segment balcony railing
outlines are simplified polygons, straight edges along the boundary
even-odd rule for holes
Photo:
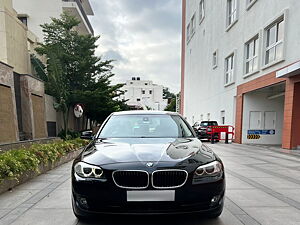
[[[88,18],[84,9],[82,5],[81,0],[61,0],[64,2],[76,2],[80,11],[81,11],[81,15],[82,14],[87,25],[92,34],[94,34],[94,31],[92,26]]]

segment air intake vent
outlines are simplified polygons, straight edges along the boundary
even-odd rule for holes
[[[163,189],[173,188],[177,188],[183,186],[187,180],[188,174],[185,170],[157,170],[159,171],[154,171],[152,175],[152,184],[154,188]]]
[[[113,172],[113,179],[115,183],[118,187],[130,189],[143,189],[148,187],[149,183],[149,175],[146,171],[130,170],[125,170],[123,171],[117,171]]]

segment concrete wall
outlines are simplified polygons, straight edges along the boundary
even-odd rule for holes
[[[43,138],[47,137],[47,131],[45,119],[45,104],[43,96],[40,96],[32,94],[31,95],[32,108],[33,116],[33,127],[34,133],[33,131],[34,136],[32,136],[36,139]]]
[[[50,23],[52,18],[59,18],[61,14],[65,11],[77,17],[81,22],[78,28],[77,27],[78,31],[84,34],[91,34],[93,31],[90,30],[84,17],[80,9],[75,1],[73,2],[65,2],[62,0],[32,0],[28,1],[20,0],[13,0],[13,6],[17,12],[21,15],[28,15],[28,28],[34,33],[38,36],[40,42],[44,41],[43,40],[43,34],[42,29],[40,26],[41,24]],[[86,6],[86,13],[93,14],[91,7],[88,11],[89,2],[86,0],[84,3],[84,9]]]
[[[27,27],[22,23],[18,20],[16,11],[11,7],[11,0],[2,0],[0,3],[0,61],[1,61],[13,67],[15,72],[22,74],[27,74],[31,72],[30,63],[30,59],[28,54],[27,35]]]
[[[20,14],[28,15],[29,16],[28,21],[28,28],[39,38],[39,42],[43,40],[43,35],[42,28],[39,26],[42,24],[51,22],[51,17],[58,18],[62,13],[63,12],[62,7],[62,0],[32,0],[28,2],[29,1],[19,0],[13,0],[13,6],[19,15]]]
[[[54,98],[52,96],[45,94],[45,101],[46,117],[46,121],[56,122],[57,120],[57,113],[53,106],[55,102]]]
[[[15,96],[13,76],[13,69],[7,65],[0,62],[0,143],[4,143],[13,142],[17,141],[19,136],[18,133],[17,115],[16,110]]]
[[[184,43],[185,47],[184,107],[184,114],[192,124],[193,120],[199,120],[202,113],[205,120],[207,113],[210,113],[211,120],[219,120],[221,111],[225,109],[225,114],[226,124],[234,125],[235,117],[234,111],[235,103],[236,87],[240,84],[244,83],[299,60],[300,59],[298,49],[300,48],[298,23],[300,16],[298,10],[300,7],[300,1],[296,0],[257,0],[251,8],[247,9],[246,1],[238,0],[238,21],[228,30],[226,30],[226,1],[213,0],[205,1],[205,16],[203,22],[199,22],[199,0],[187,1],[186,10],[186,28],[195,12],[196,18],[195,32],[192,36],[192,38]],[[262,46],[264,35],[263,29],[275,19],[285,12],[286,17],[285,30],[285,51],[284,60],[274,65],[265,68],[262,64]],[[244,61],[245,43],[257,34],[259,34],[259,70],[255,73],[246,77],[244,75]],[[235,60],[234,83],[227,86],[224,85],[225,67],[225,59],[230,53],[235,53]],[[217,67],[214,68],[212,64],[212,55],[217,50]]]
[[[43,138],[47,137],[46,120],[45,108],[44,89],[44,83],[40,80],[32,76],[28,75],[22,75],[20,79],[21,91],[22,100],[21,103],[22,111],[23,131],[27,134],[28,138]],[[33,96],[41,97],[38,100]]]

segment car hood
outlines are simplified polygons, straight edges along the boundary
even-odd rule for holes
[[[203,146],[202,142],[196,138],[113,138],[111,139],[101,139],[93,141],[85,150],[81,155],[81,160],[87,163],[95,165],[102,165],[118,163],[126,163],[139,162],[143,164],[146,162],[151,162],[155,164],[161,162],[176,163],[184,161],[190,163],[204,164],[215,160],[215,154],[208,148]]]

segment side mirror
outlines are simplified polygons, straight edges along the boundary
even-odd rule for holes
[[[82,139],[91,140],[94,138],[93,132],[90,130],[86,131],[81,132],[80,138]]]

